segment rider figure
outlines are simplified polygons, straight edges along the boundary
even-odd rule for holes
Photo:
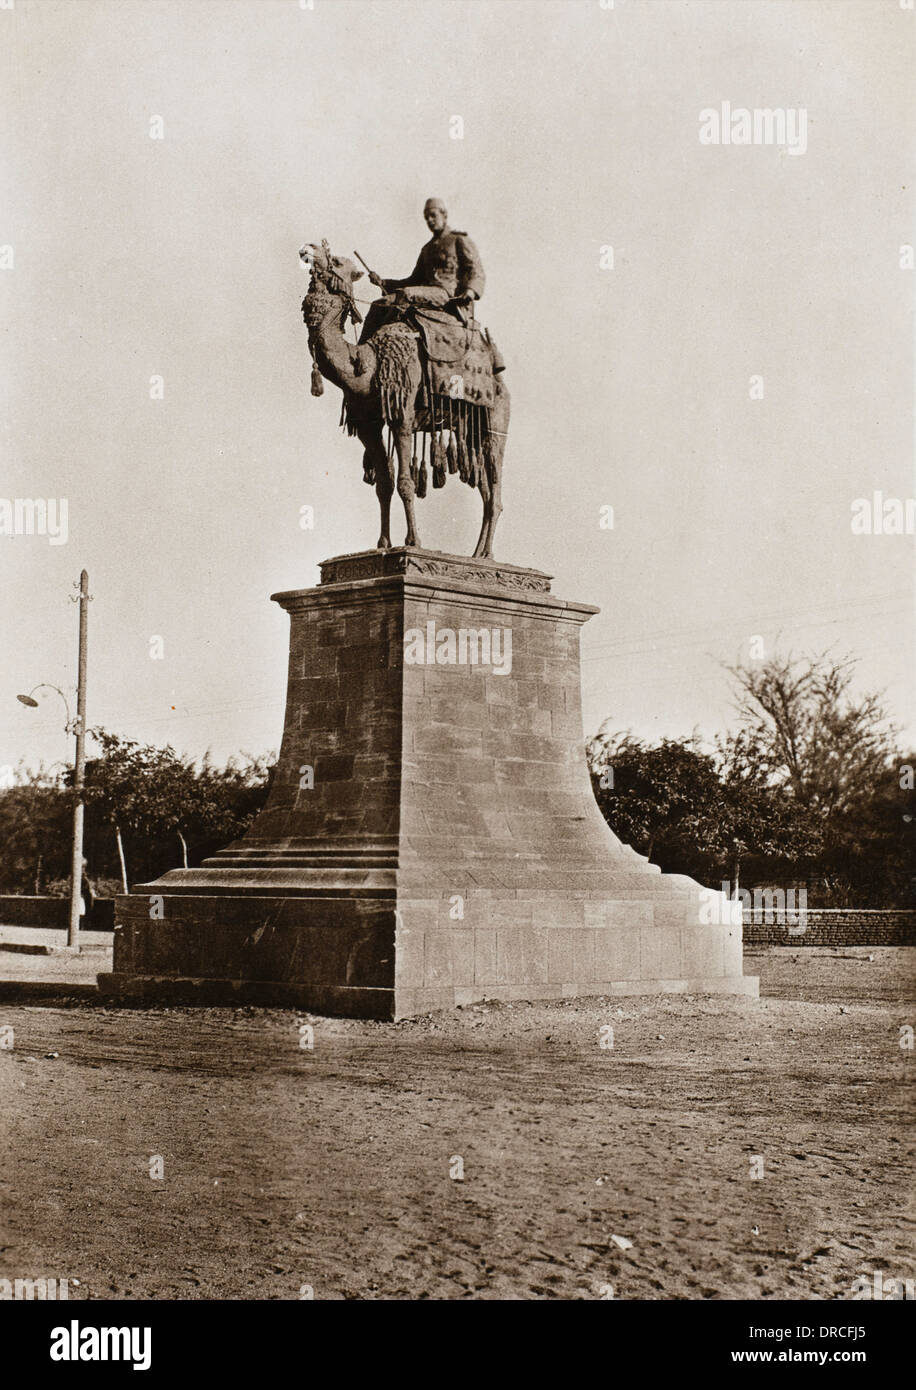
[[[481,297],[485,284],[485,275],[478,251],[466,233],[452,230],[447,224],[447,211],[441,199],[429,198],[424,205],[424,217],[432,237],[421,249],[413,273],[404,279],[384,279],[371,271],[368,278],[387,295],[396,294],[398,300],[429,307],[454,308],[463,322],[467,322],[466,308]],[[364,342],[391,317],[391,305],[378,300],[368,311],[359,341]],[[503,371],[506,365],[491,336],[487,334],[493,358],[494,374]]]

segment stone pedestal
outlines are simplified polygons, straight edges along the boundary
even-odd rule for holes
[[[148,999],[196,999],[288,1004],[323,1013],[392,1019],[476,1000],[687,992],[757,993],[757,980],[742,974],[741,926],[732,924],[724,900],[682,876],[665,875],[614,837],[595,804],[584,755],[580,702],[579,630],[596,609],[551,596],[549,576],[529,569],[423,551],[401,549],[340,557],[323,563],[320,587],[274,595],[292,617],[288,693],[282,747],[268,802],[244,837],[195,869],[177,869],[117,900],[114,973],[99,978],[105,992]]]

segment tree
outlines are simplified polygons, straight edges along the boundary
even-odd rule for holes
[[[104,881],[109,893],[128,882],[128,864],[137,881],[146,881],[177,865],[193,864],[242,835],[265,801],[272,771],[271,758],[244,754],[220,768],[206,755],[198,768],[171,748],[146,747],[98,728],[90,732],[100,746],[100,755],[88,762],[84,848],[94,882]],[[0,789],[0,891],[19,893],[63,891],[69,874],[72,801],[72,769],[59,772],[18,768],[14,785]]]
[[[231,760],[224,770],[216,769],[206,756],[199,771],[171,747],[143,746],[100,728],[90,731],[102,749],[102,756],[87,763],[86,803],[97,810],[114,829],[125,893],[128,889],[125,840],[131,840],[137,854],[155,874],[161,871],[163,841],[180,843],[182,865],[189,866],[189,843],[225,843],[243,832],[267,795],[268,759]]]
[[[716,800],[718,779],[712,757],[701,752],[696,738],[683,740],[664,739],[654,748],[626,733],[614,733],[604,724],[587,749],[595,797],[608,823],[622,840],[650,858],[655,851],[665,858],[678,857],[688,848],[701,854],[708,847],[709,805]]]
[[[913,850],[916,831],[915,755],[907,759],[895,751],[895,731],[887,719],[880,694],[855,692],[855,660],[823,654],[811,658],[775,657],[763,665],[729,667],[736,684],[737,727],[719,737],[711,751],[704,750],[697,739],[662,740],[655,748],[603,726],[588,748],[596,798],[610,825],[623,840],[653,857],[663,868],[708,878],[724,871],[736,895],[747,861],[754,870],[816,879],[818,896],[827,903],[893,906],[916,902]]]
[[[69,874],[71,803],[69,795],[62,787],[59,774],[41,767],[32,772],[21,765],[17,770],[15,784],[0,791],[0,845],[3,849],[0,864],[0,891],[41,894],[49,881],[63,878]]]
[[[743,861],[750,858],[798,862],[816,855],[822,844],[821,828],[807,806],[799,803],[775,780],[767,751],[753,731],[740,730],[717,739],[715,759],[722,792],[716,840],[726,857],[733,898],[738,898]]]
[[[207,754],[195,774],[181,829],[199,857],[203,857],[242,835],[265,802],[275,765],[266,755],[243,754],[240,758],[231,758],[224,768],[216,768]]]
[[[654,748],[626,734],[613,734],[604,725],[587,749],[597,801],[610,826],[619,837],[670,871],[684,872],[707,881],[730,878],[733,895],[738,896],[742,862],[749,856],[783,856],[812,850],[812,842],[807,819],[768,779],[768,769],[752,739],[742,733],[720,741],[712,753],[703,752],[697,737],[679,740],[664,739]]]
[[[843,904],[853,900],[875,907],[916,907],[916,791],[914,787],[916,751],[889,763],[874,787],[863,789],[862,797],[852,809],[840,813],[831,822],[819,865],[825,899],[831,903]]]
[[[98,727],[89,732],[102,749],[102,756],[88,761],[86,769],[85,796],[87,805],[94,807],[113,828],[118,851],[124,893],[129,891],[124,836],[126,831],[150,839],[176,828],[185,813],[191,769],[169,745],[163,749],[138,744]]]
[[[850,657],[835,659],[825,653],[812,658],[774,657],[759,666],[728,667],[736,683],[738,720],[769,780],[790,790],[796,801],[823,820],[852,810],[865,791],[878,785],[894,753],[894,731],[888,720],[879,693],[853,694],[856,661]]]

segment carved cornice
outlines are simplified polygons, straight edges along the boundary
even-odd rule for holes
[[[397,575],[412,575],[448,579],[490,587],[536,593],[550,593],[551,577],[542,572],[517,566],[436,552],[427,552],[403,548],[372,551],[333,558],[320,564],[322,586]]]

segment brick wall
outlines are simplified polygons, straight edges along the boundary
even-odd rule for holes
[[[797,914],[788,914],[788,923],[784,911],[745,910],[743,936],[745,949],[772,945],[805,946],[895,946],[916,945],[916,910],[883,910],[850,908],[824,909],[808,909]]]

